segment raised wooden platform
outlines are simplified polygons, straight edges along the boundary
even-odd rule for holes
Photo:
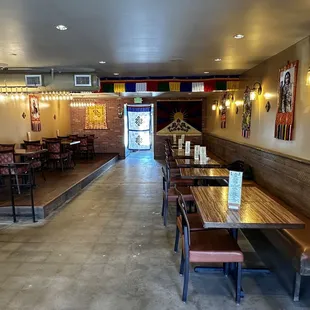
[[[45,171],[46,181],[44,181],[39,172],[36,176],[36,181],[37,185],[34,190],[35,206],[35,211],[37,219],[41,219],[45,218],[67,201],[76,195],[86,186],[96,178],[115,164],[118,160],[118,154],[97,154],[95,159],[89,160],[78,160],[75,169],[66,170],[62,172],[59,170]],[[26,217],[31,216],[30,196],[28,193],[24,193],[20,195],[16,195],[16,208],[17,216],[22,217]],[[0,217],[12,217],[12,212],[10,194],[7,186],[0,189]]]

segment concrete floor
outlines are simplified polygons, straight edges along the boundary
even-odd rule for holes
[[[97,180],[47,222],[39,224],[18,224],[0,229],[0,309],[47,310],[57,309],[66,310],[178,310],[227,309],[307,309],[310,304],[309,298],[294,304],[287,290],[283,288],[275,275],[244,275],[243,284],[246,296],[239,307],[235,305],[233,288],[229,280],[218,274],[196,274],[191,271],[188,304],[183,304],[181,300],[182,280],[178,273],[180,255],[173,252],[174,225],[172,215],[167,229],[163,227],[160,213],[161,203],[161,165],[143,153],[133,153],[126,160],[119,163]]]

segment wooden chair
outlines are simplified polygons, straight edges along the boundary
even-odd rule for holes
[[[85,135],[84,137],[79,137],[80,142],[79,149],[80,154],[80,158],[84,155],[87,159],[88,157],[88,139]]]
[[[191,231],[190,225],[186,211],[185,201],[180,195],[178,201],[179,210],[182,222],[182,252],[180,268],[180,274],[185,276],[184,277],[182,300],[183,302],[187,302],[189,274],[189,267],[190,263],[222,263],[226,266],[231,263],[235,263],[236,267],[235,269],[236,273],[235,277],[236,281],[236,300],[237,304],[240,304],[241,294],[241,286],[242,264],[244,260],[243,254],[236,241],[232,237],[226,229],[222,229],[198,231]],[[224,272],[227,270],[224,266]]]
[[[18,194],[20,194],[20,189],[30,189],[30,195],[32,212],[32,216],[33,222],[36,222],[35,214],[34,201],[33,186],[34,188],[32,169],[30,163],[10,163],[6,164],[0,164],[0,173],[8,177],[9,177],[9,182],[11,197],[12,211],[13,221],[16,222],[17,220],[16,216],[15,203],[15,190],[17,189]]]
[[[31,166],[31,167],[35,172],[36,170],[40,171],[45,182],[46,180],[46,179],[43,168],[44,164],[48,163],[47,162],[47,160],[45,154],[36,154],[26,158],[26,162],[29,162]],[[42,150],[43,147],[39,140],[39,143],[30,142],[25,141],[25,146],[27,151],[38,151]]]
[[[14,153],[15,145],[16,144],[0,144],[0,151],[13,151]]]
[[[48,150],[48,159],[50,163],[51,161],[53,165],[55,164],[57,168],[57,163],[60,163],[62,172],[64,169],[64,164],[69,162],[70,159],[69,158],[70,154],[67,152],[62,152],[61,143],[60,141],[46,141],[46,145]]]
[[[87,145],[88,155],[92,156],[91,157],[92,159],[95,155],[94,142],[95,136],[93,135],[88,135],[87,138]]]
[[[162,214],[164,222],[164,226],[167,226],[168,211],[169,203],[170,202],[178,203],[177,202],[178,195],[175,190],[175,186],[177,186],[179,191],[183,194],[186,200],[193,200],[192,196],[190,192],[189,186],[194,185],[193,181],[191,180],[184,180],[177,177],[171,177],[170,170],[169,166],[168,165],[168,170],[163,169],[162,167],[163,179],[163,193]]]

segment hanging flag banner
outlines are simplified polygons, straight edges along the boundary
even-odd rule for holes
[[[245,92],[244,93],[244,94],[243,114],[242,115],[242,136],[245,138],[249,138],[250,136],[251,120],[252,102],[250,98],[250,89],[247,85]]]
[[[297,81],[298,65],[298,61],[289,64],[280,70],[279,75],[279,94],[278,109],[276,117],[275,126],[275,132],[274,137],[281,140],[293,140],[293,133],[294,117],[296,97]]]
[[[92,106],[86,107],[85,120],[85,129],[95,130],[99,129],[97,130],[107,129],[107,121],[106,104],[95,104],[95,106]]]
[[[41,131],[40,109],[39,106],[39,97],[34,95],[29,95],[30,112],[31,122],[31,127],[32,131],[37,132]]]
[[[151,150],[151,106],[127,106],[128,132],[128,149],[137,151],[138,150]]]

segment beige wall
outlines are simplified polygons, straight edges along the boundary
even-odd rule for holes
[[[310,86],[306,86],[306,77],[310,62],[310,39],[309,37],[266,61],[242,75],[241,90],[235,94],[236,101],[243,99],[243,92],[246,85],[252,86],[254,82],[258,81],[262,83],[263,93],[269,92],[274,96],[269,100],[271,104],[271,110],[267,113],[265,109],[266,100],[262,94],[259,99],[253,102],[252,109],[252,116],[251,135],[249,139],[243,138],[241,134],[242,106],[239,110],[237,115],[234,105],[227,111],[227,129],[220,129],[220,117],[218,111],[212,111],[211,105],[215,99],[219,100],[223,94],[212,94],[208,99],[206,132],[235,141],[244,143],[286,154],[306,159],[310,159],[310,145],[309,141],[310,131]],[[274,138],[274,130],[278,96],[277,93],[279,69],[286,65],[288,61],[292,62],[299,59],[299,65],[297,87],[295,116],[294,141],[283,141]]]
[[[27,132],[31,131],[31,136],[32,140],[42,139],[40,137],[54,137],[58,128],[60,131],[60,135],[65,135],[71,133],[70,114],[70,110],[68,101],[58,101],[40,102],[41,120],[42,129],[41,132],[32,132],[31,129],[29,106],[28,100],[20,101],[12,101],[10,98],[5,101],[0,103],[0,143],[14,143],[19,144],[27,138]],[[24,111],[26,115],[25,119],[21,118]],[[54,119],[54,115],[56,115],[56,120]]]

